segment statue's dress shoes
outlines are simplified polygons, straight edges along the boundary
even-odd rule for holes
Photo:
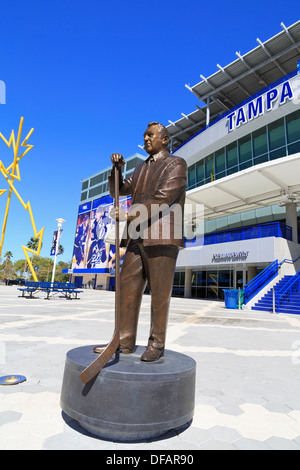
[[[157,348],[151,345],[147,347],[145,351],[141,357],[141,361],[147,362],[151,362],[159,360],[160,358],[164,356],[164,348]],[[124,354],[130,354],[134,351],[132,349],[127,347],[123,347],[122,345],[119,345],[117,352]],[[97,346],[93,348],[93,352],[100,354],[105,350],[106,346]]]
[[[125,354],[130,354],[134,351],[131,349],[126,347],[122,347],[122,345],[119,345],[118,349],[117,347],[117,352]],[[93,348],[93,350],[94,352],[100,354],[106,349],[106,346],[97,346]]]
[[[149,347],[148,345],[145,351],[141,357],[141,361],[150,362],[155,361],[159,359],[164,356],[164,348],[157,348],[151,345]]]

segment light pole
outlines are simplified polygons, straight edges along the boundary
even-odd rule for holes
[[[56,219],[56,220],[58,224],[58,229],[56,245],[55,252],[54,264],[53,267],[52,278],[51,282],[54,282],[55,271],[56,267],[56,262],[59,245],[60,238],[61,232],[61,228],[64,221],[65,223],[65,220],[61,218]]]

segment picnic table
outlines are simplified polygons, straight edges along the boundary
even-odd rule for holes
[[[27,292],[29,298],[33,298],[34,294],[38,292],[46,292],[46,299],[50,300],[50,297],[59,293],[63,293],[66,299],[79,299],[78,294],[84,291],[78,289],[74,283],[51,282],[25,281],[25,287],[18,288],[22,293],[23,298]]]
[[[25,287],[18,288],[22,293],[22,297],[25,297],[25,294],[28,293],[30,298],[33,298],[33,296],[36,292],[39,287],[40,283],[41,282],[30,281],[26,281],[25,283]]]

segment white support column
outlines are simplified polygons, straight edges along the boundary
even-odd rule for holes
[[[286,225],[290,226],[292,229],[292,241],[296,242],[297,244],[298,240],[298,236],[297,219],[297,204],[293,202],[286,204]]]
[[[186,298],[190,298],[191,296],[192,278],[192,269],[188,268],[186,268],[185,271],[185,280],[184,293],[184,297]]]
[[[236,267],[234,267],[233,272],[233,288],[236,289],[237,287],[237,276]]]
[[[208,126],[210,121],[210,98],[208,95],[207,100],[206,116],[206,126]]]

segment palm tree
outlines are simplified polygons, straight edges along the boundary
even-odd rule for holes
[[[7,251],[4,255],[6,259],[5,266],[7,266],[8,261],[13,257],[13,253],[11,251]]]
[[[37,251],[39,243],[39,238],[37,238],[31,237],[28,243],[27,242],[27,247],[35,251]]]
[[[10,251],[8,251],[4,254],[5,258],[5,265],[4,269],[2,273],[3,278],[6,279],[10,278],[14,278],[14,271],[12,268],[11,258],[13,257],[13,253]]]
[[[39,238],[31,237],[28,243],[27,242],[27,247],[32,250],[35,251],[37,251],[39,244]],[[24,276],[26,279],[26,265],[25,263]],[[33,252],[32,254],[32,260],[34,256],[35,256]]]

